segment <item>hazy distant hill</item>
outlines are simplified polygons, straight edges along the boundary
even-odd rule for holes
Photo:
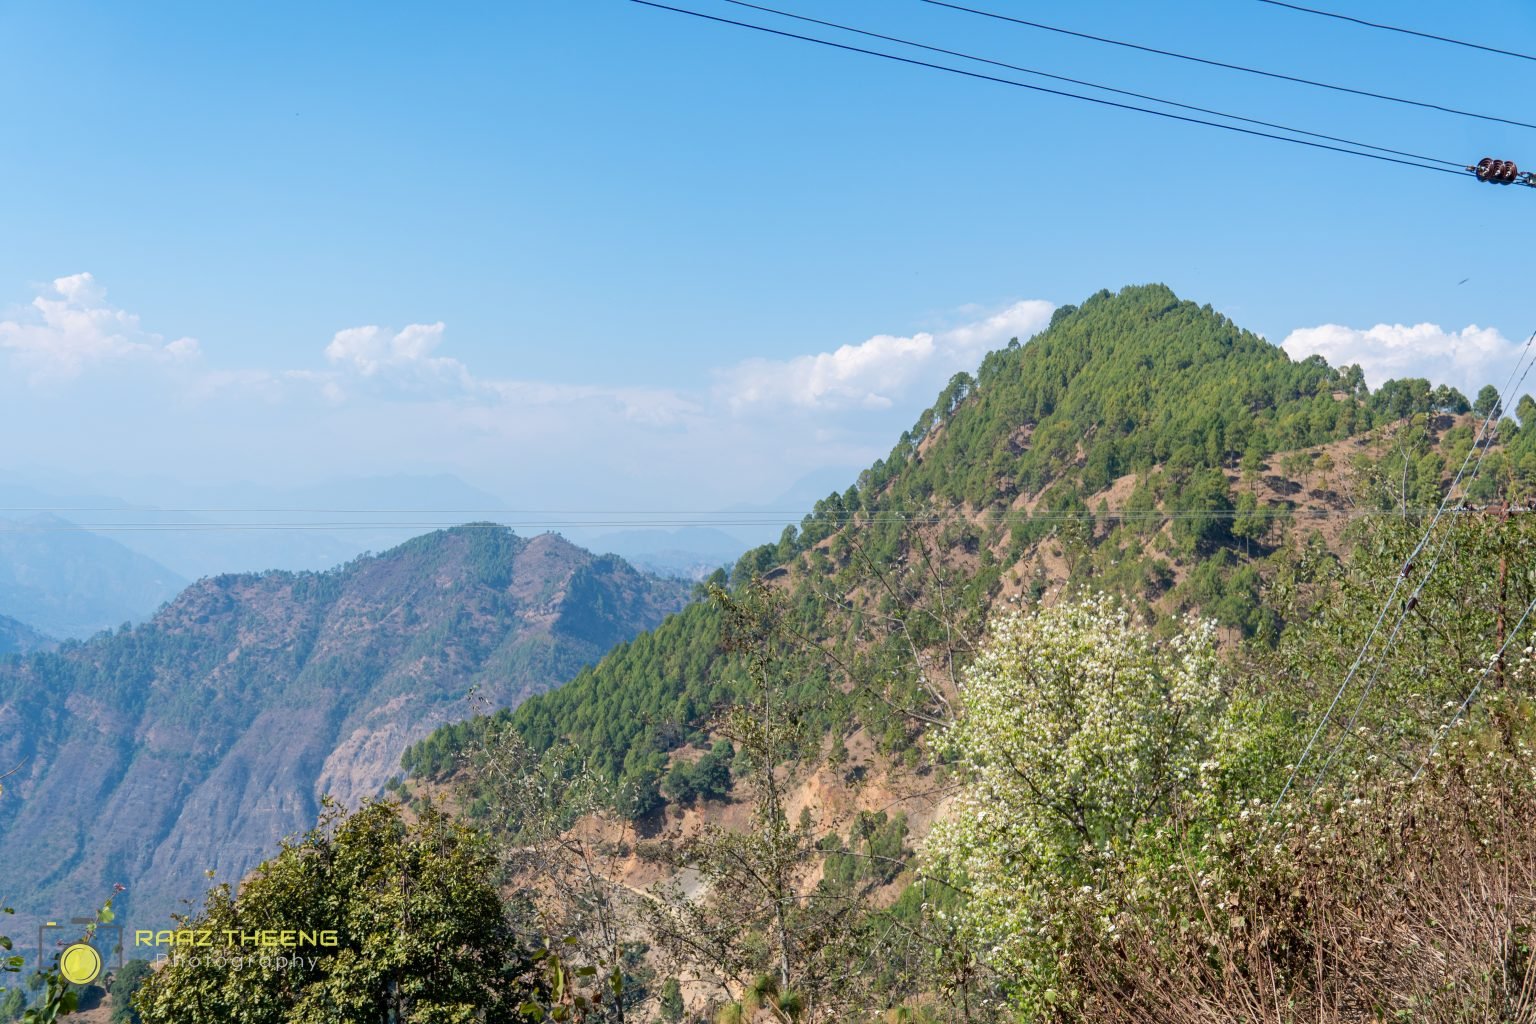
[[[24,623],[8,616],[0,615],[0,656],[12,654],[25,654],[48,648],[55,643],[52,639],[40,633]]]
[[[22,519],[0,519],[0,614],[9,615],[53,636],[82,638],[125,622],[142,620],[179,591],[187,582],[171,570],[107,537],[81,529],[65,519],[45,512]]]
[[[247,483],[216,486],[165,480],[78,481],[46,478],[28,483],[26,471],[16,471],[0,484],[0,505],[17,509],[58,509],[86,527],[104,525],[102,535],[160,563],[187,580],[230,572],[328,569],[365,551],[379,551],[399,544],[433,526],[499,518],[490,513],[507,508],[506,502],[449,474],[342,478],[303,487],[274,487]]]
[[[694,580],[702,579],[718,568],[732,564],[749,545],[718,529],[691,526],[672,529],[636,529],[599,534],[587,540],[576,531],[575,539],[594,550],[615,553],[647,571]]]
[[[523,540],[504,528],[471,526],[439,531],[324,573],[275,572],[208,578],[193,584],[144,626],[0,664],[0,762],[26,766],[8,781],[0,837],[9,900],[21,913],[65,914],[98,900],[115,881],[127,884],[130,921],[161,920],[179,898],[201,894],[210,867],[225,879],[236,879],[274,849],[279,838],[312,826],[323,792],[351,801],[380,791],[407,745],[443,722],[467,715],[466,693],[475,686],[496,702],[514,704],[569,677],[613,646],[683,606],[689,585],[644,575],[616,557],[595,556],[551,534]]]

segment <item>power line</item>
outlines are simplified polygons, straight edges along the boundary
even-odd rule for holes
[[[1435,547],[1428,566],[1412,593],[1399,609],[1397,620],[1339,737],[1317,774],[1312,788],[1314,794],[1321,785],[1328,770],[1349,739],[1381,672],[1388,654],[1409,613],[1413,609],[1439,563],[1452,531],[1448,530],[1443,533]],[[1447,504],[1452,501],[1473,452],[1478,452],[1469,480],[1476,481],[1489,449],[1482,442],[1493,426],[1502,406],[1502,399],[1489,410],[1468,454],[1441,503],[1441,509],[1426,529],[1426,538],[1433,530]],[[1536,337],[1534,331],[1523,347],[1520,359],[1506,380],[1502,395],[1509,395],[1518,391],[1535,362],[1527,363],[1526,358]],[[1408,565],[1412,566],[1413,556],[1409,556]]]
[[[868,30],[785,11],[740,0],[722,0],[733,5],[898,44],[1049,79],[1228,119],[1395,155],[1465,169],[1464,162],[1447,160],[1370,144],[1234,114],[1026,67]]]
[[[204,533],[261,531],[325,531],[348,532],[455,529],[671,528],[693,526],[784,526],[804,517],[802,512],[786,512],[781,515],[717,516],[702,518],[521,518],[499,513],[495,521],[466,522],[457,518],[368,521],[283,521],[179,523],[110,522],[8,523],[0,526],[0,535],[81,532],[171,532]],[[944,525],[957,522],[979,524],[1025,523],[1048,524],[1089,523],[1151,524],[1173,522],[1233,520],[1240,517],[1274,520],[1291,519],[1302,521],[1408,518],[1429,514],[1435,509],[1416,508],[1383,510],[1282,508],[1189,510],[1067,511],[1046,512],[1021,510],[977,513],[954,511],[849,513],[824,515],[815,520],[837,526],[905,525],[910,526]],[[1451,513],[1479,513],[1485,508],[1469,506],[1446,510]]]
[[[1370,21],[1340,13],[1317,9],[1277,0],[1258,0],[1273,6],[1349,22],[1362,26],[1394,32],[1447,43],[1492,53],[1528,60],[1536,61],[1536,56],[1520,52],[1502,49],[1431,33]]]
[[[1535,124],[1450,107],[1426,101],[1416,100],[1264,70],[1245,65],[1234,64],[1045,24],[981,9],[968,7],[942,0],[921,0],[932,5],[1065,35],[1113,45],[1215,67],[1371,98],[1487,121],[1526,128],[1536,129]]]
[[[1104,106],[1147,114],[1181,122],[1218,128],[1251,136],[1264,138],[1431,171],[1461,176],[1465,172],[1385,155],[1337,146],[1153,109],[1046,87],[920,60],[749,23],[647,0],[630,0],[641,5],[706,20],[865,55],[1046,94],[1079,100]]]
[[[1481,425],[1478,434],[1439,506],[1420,539],[1404,561],[1402,571],[1398,573],[1392,588],[1364,642],[1314,730],[1271,807],[1270,818],[1274,817],[1354,678],[1364,663],[1366,657],[1415,561],[1428,542],[1437,523],[1447,511],[1462,511],[1449,508],[1453,495],[1473,456],[1477,452],[1477,471],[1486,455],[1486,447],[1480,444],[1496,416],[1500,402],[1491,409]],[[1506,381],[1504,393],[1509,393],[1521,366],[1526,367],[1515,386],[1516,390],[1530,369],[1525,360],[1536,337],[1533,331]],[[1375,666],[1378,673],[1381,663],[1379,659],[1387,654],[1400,629],[1411,603],[1410,599],[1402,608]],[[1419,595],[1437,563],[1445,541],[1443,536],[1429,567],[1413,593],[1414,599]],[[1375,680],[1374,672],[1356,707],[1356,715]],[[1324,766],[1325,771],[1340,747],[1334,746]],[[1313,793],[1323,779],[1320,773],[1313,787]]]
[[[504,509],[482,510],[446,508],[386,509],[278,508],[243,508],[227,507],[202,509],[40,506],[0,508],[0,513],[60,513],[105,512],[124,514],[157,515],[201,513],[212,514],[298,514],[405,515],[422,517],[467,515],[503,518],[525,516],[687,517],[692,516],[798,517],[810,514],[806,509],[766,509],[740,513],[719,510],[645,509]],[[1257,509],[1246,512],[1231,510],[1187,510],[1182,512],[1149,510],[1112,510],[1107,512],[1033,511],[1028,509],[980,510],[974,514],[909,506],[822,514],[840,520],[869,516],[892,518],[969,518],[1058,516],[1091,519],[1107,515],[1126,518],[1187,515],[1208,516],[1227,516],[1263,514],[1320,516],[1387,515],[1416,515],[1433,513],[1436,508],[1421,505],[1406,509],[1366,510],[1281,507]],[[218,525],[212,523],[186,525]]]
[[[1442,741],[1456,726],[1477,697],[1490,671],[1501,661],[1505,651],[1518,635],[1520,629],[1536,608],[1536,598],[1533,598],[1492,658],[1488,661],[1473,687],[1458,707],[1450,722],[1442,729],[1438,731],[1423,762],[1413,776],[1413,782],[1417,780],[1432,761]]]

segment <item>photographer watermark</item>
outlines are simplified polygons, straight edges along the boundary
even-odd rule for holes
[[[191,967],[218,966],[234,970],[253,968],[264,971],[301,969],[313,970],[320,960],[322,952],[333,950],[340,945],[336,929],[268,929],[254,930],[201,928],[169,930],[134,930],[133,948],[154,950],[153,962]]]
[[[184,964],[191,967],[221,965],[237,970],[247,966],[267,970],[313,969],[323,954],[340,946],[337,929],[184,929],[137,929],[132,932],[132,946],[136,955],[153,962]],[[72,917],[67,925],[50,919],[38,927],[38,964],[47,962],[51,936],[60,974],[73,985],[90,985],[101,976],[110,954],[114,971],[123,969],[124,929],[121,925],[100,923],[96,918]],[[84,937],[68,943],[54,933],[84,925]]]
[[[50,933],[66,930],[75,926],[85,926],[85,937],[66,945],[55,937],[54,948],[59,949],[58,969],[61,975],[72,984],[85,985],[92,983],[99,977],[106,962],[98,946],[105,935],[116,939],[108,949],[115,954],[115,969],[122,969],[123,928],[117,925],[100,923],[95,917],[73,917],[67,925],[49,919],[38,926],[38,964],[47,963],[46,953]]]

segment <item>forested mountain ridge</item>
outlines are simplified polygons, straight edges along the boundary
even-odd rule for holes
[[[467,692],[474,686],[496,703],[513,704],[567,678],[615,643],[657,623],[685,604],[688,585],[641,574],[618,558],[594,556],[551,534],[524,540],[502,527],[484,524],[436,532],[327,572],[275,572],[206,578],[188,588],[147,623],[40,653],[0,660],[0,761],[23,768],[6,783],[7,814],[0,821],[0,844],[11,899],[22,914],[64,914],[122,882],[130,887],[125,909],[139,921],[163,921],[177,899],[201,893],[206,869],[236,880],[284,837],[312,827],[324,792],[349,802],[378,793],[408,744],[436,725],[468,714]]]
[[[1414,493],[1439,495],[1447,460],[1459,459],[1473,441],[1466,396],[1423,380],[1391,381],[1369,392],[1357,367],[1334,369],[1318,357],[1293,362],[1282,350],[1210,310],[1155,284],[1099,294],[1057,311],[1046,331],[986,356],[976,375],[958,374],[891,451],[780,539],[743,555],[727,583],[739,584],[757,573],[773,577],[802,633],[829,648],[855,674],[913,684],[909,643],[942,643],[936,620],[911,610],[935,598],[939,580],[952,624],[975,631],[995,601],[1064,586],[1115,590],[1154,615],[1198,607],[1241,635],[1274,637],[1283,624],[1261,599],[1264,580],[1292,560],[1303,537],[1348,512],[1348,500],[1329,484],[1386,467]],[[408,752],[403,764],[414,773],[439,779],[457,768],[460,754],[492,721],[511,725],[538,751],[569,742],[617,784],[620,804],[638,815],[693,792],[671,752],[701,737],[712,711],[739,696],[742,666],[721,652],[719,610],[702,602],[611,652],[569,683],[509,711],[445,728]],[[838,738],[864,728],[887,754],[898,754],[916,738],[910,722],[881,701],[819,710],[816,725]],[[1431,413],[1431,428],[1387,450],[1366,450],[1365,434],[1416,413]],[[1480,486],[1513,482],[1519,444],[1530,441],[1511,420]],[[830,672],[826,658],[795,666],[806,692],[817,690]],[[901,638],[889,631],[893,615],[904,615]]]

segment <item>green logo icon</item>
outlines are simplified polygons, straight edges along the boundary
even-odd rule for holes
[[[100,975],[102,967],[102,958],[96,949],[84,942],[78,942],[67,947],[60,956],[60,972],[67,981],[79,985],[89,984]]]

